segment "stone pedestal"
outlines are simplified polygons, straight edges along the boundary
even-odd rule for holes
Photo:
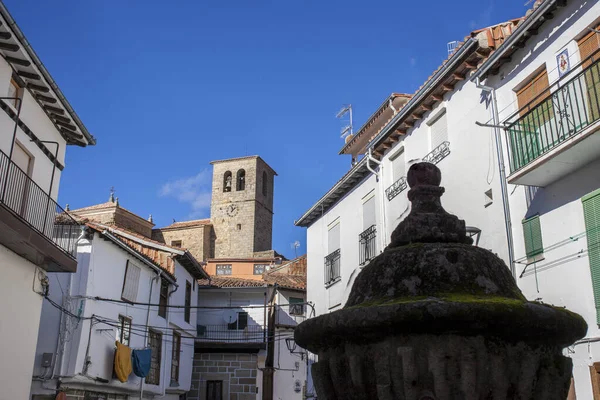
[[[298,344],[319,356],[312,372],[319,399],[330,400],[464,400],[523,400],[566,399],[571,376],[572,361],[562,355],[562,349],[585,335],[588,326],[580,316],[564,309],[526,300],[518,288],[506,265],[491,252],[471,245],[471,239],[466,236],[464,221],[446,212],[439,201],[444,189],[439,186],[441,178],[439,169],[428,162],[412,165],[408,175],[412,212],[393,232],[391,245],[357,276],[347,303],[342,310],[308,320],[298,326],[294,335]]]

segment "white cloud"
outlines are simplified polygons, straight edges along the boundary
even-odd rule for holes
[[[415,57],[411,57],[409,60],[409,62],[412,67],[416,66],[417,62],[417,59]]]
[[[193,176],[174,180],[163,184],[159,191],[159,196],[164,197],[174,197],[180,202],[189,204],[191,211],[188,218],[197,218],[205,215],[205,210],[209,208],[211,203],[211,174],[209,170],[204,170]]]

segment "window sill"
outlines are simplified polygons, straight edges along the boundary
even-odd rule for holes
[[[337,277],[337,278],[325,284],[325,288],[329,288],[334,285],[340,281],[341,281],[341,277]]]

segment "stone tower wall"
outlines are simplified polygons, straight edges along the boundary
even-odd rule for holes
[[[258,157],[243,158],[214,162],[213,167],[212,200],[211,205],[211,221],[213,225],[215,238],[215,258],[234,257],[252,257],[253,251],[267,250],[271,247],[273,190],[274,174],[271,168]],[[242,168],[245,172],[245,190],[237,190],[237,174]],[[231,171],[231,191],[224,192],[225,182],[225,174]],[[267,194],[263,195],[263,171],[267,172]]]
[[[208,258],[212,257],[210,242],[210,225],[201,225],[186,228],[172,229],[154,229],[152,232],[152,239],[165,243],[167,245],[171,246],[173,241],[182,241],[181,247],[186,249],[199,261],[204,261]]]

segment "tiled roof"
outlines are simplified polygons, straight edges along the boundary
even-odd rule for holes
[[[198,285],[202,286],[218,288],[230,288],[253,287],[264,287],[268,285],[267,282],[260,280],[226,277],[211,277],[211,279],[202,279],[198,280]]]
[[[276,284],[281,287],[284,288],[300,290],[306,290],[306,276],[298,275],[293,275],[282,273],[272,273],[263,275],[263,279],[271,286]]]
[[[307,272],[307,255],[305,254],[294,259],[284,264],[275,267],[268,271],[267,274],[285,273],[291,275],[299,275],[306,276]]]
[[[173,229],[186,228],[199,226],[210,225],[211,223],[210,219],[197,219],[199,220],[181,221],[175,222],[167,226],[160,228],[158,228],[158,230],[167,229]]]
[[[107,202],[90,206],[77,209],[68,211],[71,213],[85,212],[90,211],[103,209],[108,208],[116,208],[117,204],[114,202],[109,201]]]
[[[130,249],[140,257],[151,263],[157,267],[163,270],[174,280],[176,279],[174,275],[174,267],[172,259],[165,254],[163,256],[156,250],[130,240],[121,236],[114,232],[110,232],[120,243]],[[106,231],[105,227],[88,221],[85,225],[97,232],[101,234]]]

